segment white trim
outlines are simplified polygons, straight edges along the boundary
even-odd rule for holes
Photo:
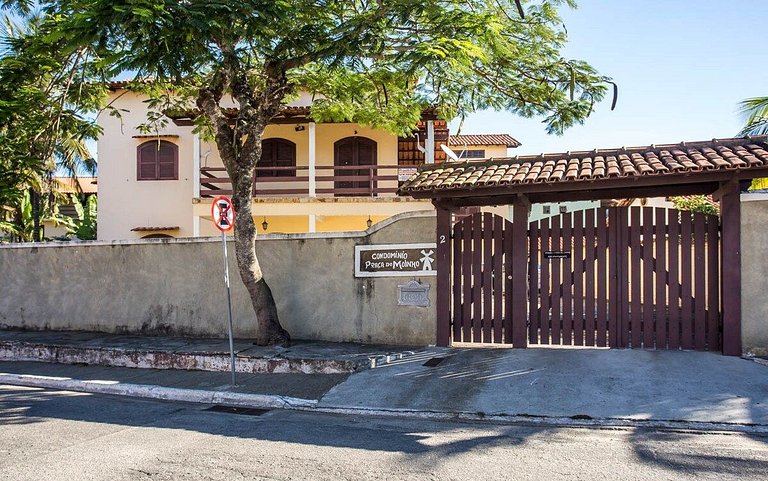
[[[309,214],[308,219],[308,232],[311,233],[315,233],[316,231],[316,215],[314,214]]]
[[[308,167],[309,197],[316,197],[316,126],[315,122],[309,122],[308,127]]]
[[[199,216],[193,215],[192,224],[192,233],[193,237],[200,237],[200,229],[201,225],[200,218]]]
[[[768,193],[760,192],[743,192],[740,196],[741,201],[763,201],[768,200]]]
[[[198,134],[194,134],[193,137],[193,177],[193,189],[192,198],[200,198],[200,184],[201,180],[200,175],[201,162],[200,153],[200,139]],[[199,233],[195,235],[199,235]]]
[[[221,242],[220,235],[213,236],[180,238],[133,239],[119,240],[105,240],[85,241],[75,240],[58,242],[18,243],[0,244],[0,250],[5,249],[71,248],[78,248],[96,246],[131,245],[142,244],[181,244],[215,242]],[[306,239],[355,238],[364,238],[377,232],[402,219],[412,218],[435,217],[437,213],[433,211],[415,211],[400,213],[375,224],[365,231],[330,232],[283,234],[258,234],[256,241],[262,241],[288,239]]]
[[[434,164],[435,160],[435,143],[434,122],[430,120],[427,123],[427,134],[425,144],[425,164]]]
[[[388,244],[366,245],[356,245],[354,251],[355,273],[355,277],[406,277],[429,276],[437,276],[437,270],[425,271],[390,271],[366,272],[359,269],[360,264],[361,252],[365,251],[387,249],[431,249],[437,251],[437,243],[411,243],[409,244]]]

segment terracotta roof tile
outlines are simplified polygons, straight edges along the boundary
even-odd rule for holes
[[[451,135],[448,140],[448,145],[451,146],[461,147],[465,145],[473,146],[474,145],[501,145],[512,148],[519,147],[521,143],[508,134],[464,134],[460,135]]]
[[[606,149],[558,154],[546,154],[477,161],[450,162],[441,164],[423,165],[400,189],[400,195],[423,192],[507,186],[547,183],[588,183],[619,178],[635,178],[750,169],[755,168],[768,169],[768,136],[726,139],[714,139],[710,141],[613,149]]]

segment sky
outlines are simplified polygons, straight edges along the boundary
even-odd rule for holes
[[[583,126],[572,127],[562,136],[547,135],[540,118],[526,119],[507,113],[486,111],[473,114],[465,120],[461,133],[507,133],[523,143],[521,147],[509,150],[511,155],[533,154],[693,141],[736,136],[745,122],[738,112],[738,102],[748,97],[768,96],[768,0],[580,0],[577,11],[564,7],[561,13],[570,39],[563,56],[588,61],[602,74],[613,78],[619,87],[618,103],[614,111],[610,110],[610,93]],[[458,121],[450,124],[452,134],[456,132]]]

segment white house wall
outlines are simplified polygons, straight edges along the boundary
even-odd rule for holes
[[[99,164],[98,240],[106,240],[139,238],[151,232],[131,232],[134,227],[179,226],[178,231],[167,232],[175,237],[193,236],[191,199],[193,194],[193,138],[190,127],[179,127],[171,122],[158,133],[166,135],[178,135],[178,138],[164,138],[179,146],[179,180],[137,181],[137,146],[151,139],[132,137],[143,134],[136,127],[146,121],[146,106],[136,94],[128,91],[121,91],[121,95],[114,101],[113,106],[124,111],[121,119],[103,114],[98,119],[98,123],[103,129],[103,133],[97,144]]]

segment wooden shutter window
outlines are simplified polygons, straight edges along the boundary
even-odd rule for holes
[[[296,144],[286,139],[278,138],[271,138],[262,140],[262,156],[257,166],[260,168],[275,167],[296,167]],[[292,177],[296,176],[296,169],[279,170],[257,170],[256,177]]]
[[[162,140],[160,141],[152,140],[139,145],[137,149],[137,180],[178,180],[178,146],[170,142]]]

